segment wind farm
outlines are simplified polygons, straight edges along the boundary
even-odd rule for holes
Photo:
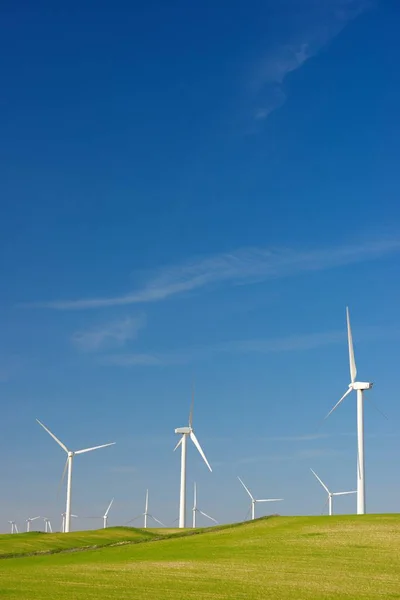
[[[325,418],[329,417],[352,391],[357,391],[357,415],[356,482],[356,490],[342,491],[333,491],[312,468],[313,475],[325,491],[327,495],[328,515],[333,516],[333,501],[336,496],[356,496],[357,504],[357,515],[366,514],[365,497],[365,481],[363,391],[372,389],[372,383],[356,381],[357,373],[349,309],[346,307],[347,341],[350,370],[350,383],[348,389]],[[61,479],[60,486],[64,486],[66,473],[66,508],[61,514],[62,519],[60,531],[66,534],[70,532],[73,519],[79,530],[81,522],[86,520],[101,521],[104,529],[108,528],[109,513],[114,504],[115,497],[112,498],[103,513],[80,517],[72,511],[72,468],[74,456],[113,446],[115,442],[90,447],[75,451],[70,450],[58,437],[40,421],[36,419],[38,423],[63,450],[67,455]],[[175,434],[180,435],[174,450],[181,450],[180,468],[179,503],[177,507],[177,518],[172,525],[178,522],[178,529],[187,529],[188,518],[187,499],[187,460],[188,442],[190,441],[208,470],[212,480],[213,474],[211,466],[194,432],[193,424],[194,402],[194,387],[193,389],[187,426],[175,428]],[[285,502],[281,497],[264,498],[256,497],[242,478],[237,475],[237,479],[250,501],[249,508],[245,519],[256,520],[256,507],[260,504],[260,509],[265,506],[264,514],[271,514],[270,503]],[[166,519],[162,520],[149,511],[149,489],[146,489],[144,511],[139,515],[126,521],[126,525],[133,525],[139,518],[143,518],[143,529],[148,529],[150,521],[155,525],[168,529],[165,523]],[[198,484],[193,481],[193,500],[191,528],[198,528],[198,518],[202,517],[216,525],[221,521],[198,507],[197,499]],[[25,518],[26,533],[31,532],[33,526],[38,528],[43,521],[44,533],[51,534],[54,530],[49,517],[36,516]],[[13,535],[22,531],[15,520],[8,520]],[[211,513],[222,514],[214,499]],[[261,480],[267,481],[267,471]],[[222,523],[227,520],[222,517]],[[215,486],[215,482],[210,484]]]

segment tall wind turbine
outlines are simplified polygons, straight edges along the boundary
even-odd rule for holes
[[[331,410],[325,418],[329,416],[354,389],[357,393],[357,431],[358,435],[357,462],[357,514],[365,514],[365,475],[364,452],[364,434],[363,395],[364,391],[372,388],[373,383],[369,382],[362,382],[356,381],[357,371],[355,360],[353,343],[349,312],[348,306],[346,307],[347,325],[350,371],[350,377],[351,381],[346,392]]]
[[[326,491],[328,494],[328,499],[329,515],[331,516],[333,513],[333,497],[336,496],[341,496],[353,494],[355,494],[358,492],[354,491],[336,492],[331,492],[315,472],[312,468],[311,471],[322,486]]]
[[[15,521],[8,521],[11,526],[11,534],[18,533],[19,533],[19,531],[17,525]]]
[[[71,510],[71,498],[72,476],[72,468],[74,456],[102,448],[110,446],[115,444],[115,442],[76,451],[71,451],[41,422],[37,418],[36,420],[59,445],[67,454],[67,458],[62,476],[61,483],[62,484],[67,469],[68,469],[67,482],[67,497],[66,502],[65,531],[66,533],[70,531]]]
[[[196,516],[198,512],[200,514],[217,524],[219,523],[213,518],[207,514],[197,508],[197,487],[195,482],[194,485],[194,502],[192,510],[193,518],[192,523],[192,527],[196,529]]]
[[[187,438],[189,437],[197,449],[210,471],[213,471],[195,435],[192,427],[193,419],[194,391],[192,394],[192,400],[189,417],[189,423],[187,427],[176,428],[175,433],[182,436],[175,447],[174,451],[181,445],[181,470],[180,493],[179,524],[179,528],[185,528],[186,524],[186,464],[187,442]]]
[[[259,502],[270,502],[283,501],[283,499],[255,499],[240,477],[238,477],[239,480],[242,485],[250,497],[251,499],[251,519],[254,520],[255,518],[255,504]]]
[[[45,518],[44,516],[45,529],[45,533],[53,533],[51,523],[49,518]]]
[[[164,527],[166,527],[164,523],[163,523],[148,512],[149,502],[149,492],[147,488],[146,492],[145,505],[145,511],[140,516],[144,516],[144,528],[148,528],[148,518],[152,519],[157,523]],[[139,518],[139,516],[130,520],[127,524],[128,524],[134,521]]]
[[[27,526],[26,531],[29,532],[30,532],[30,530],[31,522],[35,520],[40,519],[40,516],[36,516],[36,517],[26,519]]]

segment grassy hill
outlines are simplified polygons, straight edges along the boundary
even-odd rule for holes
[[[34,599],[137,600],[191,600],[242,600],[365,599],[400,598],[400,515],[367,515],[362,516],[306,517],[279,517],[259,520],[241,525],[202,530],[195,535],[176,535],[173,531],[160,538],[161,530],[134,530],[118,528],[53,536],[66,540],[56,541],[53,547],[61,543],[70,548],[121,542],[131,543],[92,550],[14,558],[0,559],[0,597],[29,600]],[[37,539],[37,550],[43,550],[42,534],[26,534],[19,536],[0,536],[0,552],[10,555],[10,537],[29,539],[30,552],[34,551]],[[47,550],[52,544],[48,534]],[[15,540],[11,544],[24,544]],[[19,545],[19,552],[26,551]]]

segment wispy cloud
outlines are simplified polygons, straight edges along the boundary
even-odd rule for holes
[[[263,462],[296,461],[303,461],[321,457],[324,456],[334,456],[340,454],[340,451],[333,449],[308,449],[293,453],[283,454],[284,455],[277,454],[261,455],[246,457],[238,460],[236,464],[241,465]]]
[[[98,327],[83,331],[78,331],[73,334],[72,341],[76,346],[85,351],[96,351],[102,348],[110,346],[122,346],[128,341],[136,338],[140,329],[144,328],[146,324],[146,318],[144,314],[136,317],[127,317],[123,319],[111,322]]]
[[[22,306],[63,310],[71,310],[107,307],[162,301],[167,298],[219,284],[243,285],[315,271],[320,271],[377,259],[400,250],[400,240],[392,240],[370,241],[353,245],[344,245],[336,247],[308,250],[255,248],[240,249],[231,253],[219,254],[189,261],[160,269],[142,288],[130,293],[116,296],[71,300],[64,300],[26,304]]]
[[[302,334],[279,338],[244,340],[235,340],[207,346],[187,348],[183,350],[160,353],[147,354],[125,353],[103,356],[101,360],[103,364],[125,367],[138,366],[168,366],[181,365],[205,359],[211,356],[219,354],[262,354],[301,351],[310,350],[342,342],[346,339],[346,329],[319,333]],[[364,341],[386,339],[398,339],[400,335],[400,329],[380,327],[367,327],[357,330],[357,338]]]
[[[328,434],[318,433],[316,434],[309,434],[294,436],[279,436],[266,438],[266,441],[293,442],[306,442],[325,439],[331,436]]]
[[[292,72],[298,69],[311,58],[316,55],[352,21],[366,10],[374,3],[370,0],[326,0],[319,2],[312,0],[305,0],[296,18],[297,26],[284,43],[277,44],[268,50],[255,67],[252,74],[250,88],[257,104],[252,117],[257,121],[264,121],[270,113],[281,106],[287,100],[283,85],[286,77]]]

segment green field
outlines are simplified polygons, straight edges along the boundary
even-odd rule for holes
[[[306,517],[272,517],[234,526],[209,528],[184,535],[171,531],[121,528],[66,534],[25,534],[0,536],[0,598],[37,599],[94,599],[180,600],[193,598],[198,600],[273,599],[367,599],[400,598],[400,515],[366,515],[362,516]],[[36,551],[37,555],[25,556]]]

